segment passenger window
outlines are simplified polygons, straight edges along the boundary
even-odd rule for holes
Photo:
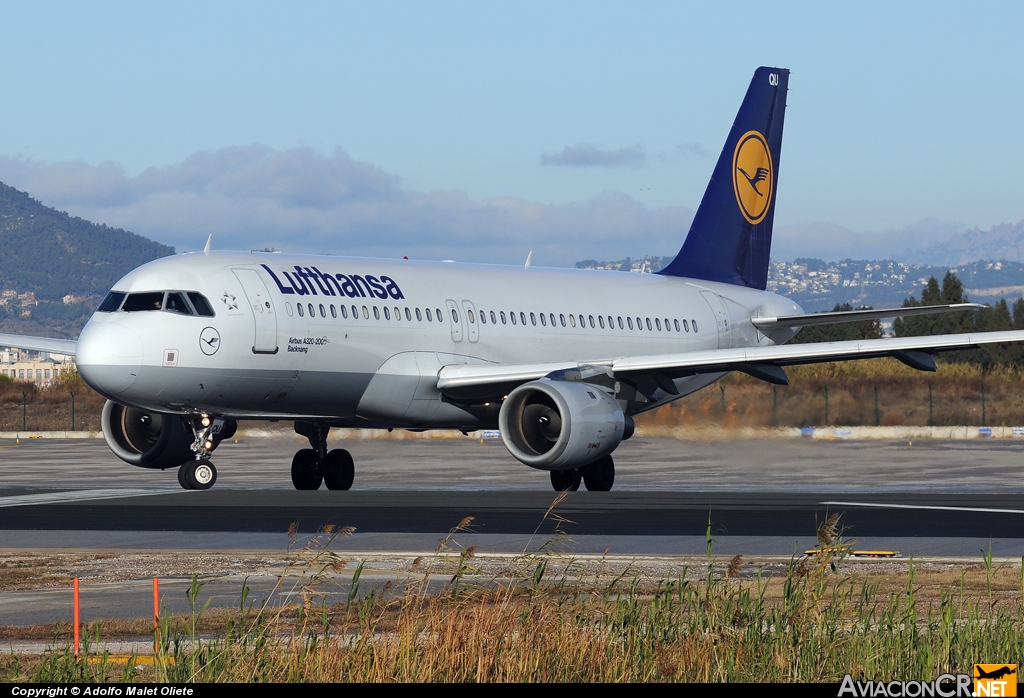
[[[485,312],[481,310],[482,311],[479,311],[480,320],[481,324],[486,324],[487,321]]]
[[[698,331],[696,320],[692,320],[691,322],[692,324],[693,330],[696,334]]]
[[[326,318],[326,313],[325,308],[323,304],[320,304],[319,307],[320,315],[322,318]]]
[[[342,318],[347,319],[348,315],[346,307],[344,305],[340,305],[339,308]]]
[[[642,330],[642,320],[639,316],[636,319],[636,326],[637,330]]]
[[[440,308],[436,308],[435,313],[436,321],[441,322],[441,318],[443,317],[442,312]]]
[[[363,305],[365,306],[362,306],[362,312],[364,319],[369,319],[369,314],[367,306]],[[355,315],[355,312],[352,314]]]
[[[494,311],[490,311],[490,319],[492,324],[497,324],[496,316]]]
[[[290,302],[286,302],[285,304],[286,312],[289,317],[293,317],[293,310],[292,306]]]
[[[185,299],[184,294],[179,292],[169,292],[166,297],[165,306],[165,310],[172,312],[188,315],[192,315],[192,311]]]
[[[540,313],[540,318],[541,324],[542,326],[546,326],[546,318],[544,313]],[[532,313],[531,316],[532,318]]]
[[[617,319],[618,328],[621,330],[624,329],[623,324],[623,320],[621,316],[620,315]]]
[[[300,303],[296,305],[297,310],[300,317],[304,317],[304,311],[303,307]]]
[[[469,319],[470,324],[475,324],[476,320],[475,318],[475,314],[471,311],[467,313],[468,321]]]
[[[662,330],[661,322],[659,318],[655,318],[655,325],[657,330],[660,331]]]
[[[517,323],[516,316],[515,312],[510,312],[511,324],[516,325]]]
[[[506,324],[506,316],[504,311],[500,311],[500,317],[502,325]]]
[[[530,314],[531,324],[536,327],[537,322],[536,320],[535,313],[531,312]]]
[[[627,320],[628,327],[631,331],[633,328],[633,323],[632,318],[627,316],[626,320]]]
[[[459,317],[457,313],[457,310],[453,308],[451,311],[452,319],[454,323],[459,324]]]
[[[377,306],[373,306],[373,311],[374,319],[379,320],[380,318],[380,314],[379,310]]]
[[[664,321],[665,330],[667,331],[671,331],[670,322],[668,318],[665,318]]]
[[[409,308],[407,306],[404,311],[407,321],[411,321],[412,319],[411,313]]]
[[[680,332],[680,324],[678,319],[674,319],[674,325],[676,333]]]
[[[423,319],[421,311],[419,308],[415,308],[415,313],[417,321],[422,322]]]
[[[613,316],[608,316],[607,321],[609,330],[614,328],[614,321],[612,317]]]
[[[521,322],[521,323],[524,327],[526,324],[526,317],[524,312],[520,311],[519,315]]]
[[[591,328],[596,328],[596,326],[594,318],[591,314],[589,317],[588,315],[589,323]]]
[[[115,312],[120,306],[126,295],[125,293],[111,291],[106,297],[97,310],[100,312]]]
[[[211,305],[205,296],[197,292],[188,292],[187,295],[192,304],[199,316],[210,317],[214,317],[215,313]]]
[[[569,320],[570,326],[574,328],[576,325],[575,315],[571,314],[569,316]]]
[[[311,302],[308,306],[309,316],[313,319],[316,315],[316,313],[314,308]]]
[[[566,325],[565,315],[560,313],[559,317],[560,323],[562,327],[565,327]]]
[[[555,325],[555,320],[554,315],[553,313],[549,313],[549,318],[550,324],[553,328]]]
[[[598,316],[598,319],[601,330],[605,328],[605,324],[604,317],[602,316]]]
[[[585,328],[586,326],[585,319],[584,317],[581,313],[579,316],[579,324],[580,328]]]
[[[162,308],[164,292],[150,292],[148,293],[134,293],[129,295],[125,301],[122,310],[126,312],[133,312],[159,310]]]
[[[433,320],[431,311],[428,307],[425,310],[426,319],[428,322],[432,322]]]
[[[337,317],[337,311],[334,305],[332,303],[330,306],[330,310],[332,317],[332,318],[336,319]]]
[[[401,319],[402,314],[401,313],[401,309],[395,306],[394,311],[394,317],[396,321],[400,321]]]

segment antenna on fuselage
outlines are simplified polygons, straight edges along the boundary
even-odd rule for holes
[[[529,269],[531,265],[532,255],[532,249],[528,254],[528,256],[525,263],[525,267],[523,267],[527,270]]]
[[[209,255],[211,249],[212,241],[212,234],[210,234],[204,248],[204,254]]]

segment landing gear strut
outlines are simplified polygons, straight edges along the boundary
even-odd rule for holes
[[[588,491],[610,491],[613,485],[615,473],[614,462],[610,455],[581,468],[571,470],[551,471],[550,478],[554,491],[578,491],[582,480]]]
[[[330,428],[319,423],[295,421],[295,431],[309,439],[312,448],[299,450],[293,458],[291,472],[293,485],[298,490],[317,490],[323,482],[329,490],[347,490],[351,488],[354,478],[354,464],[350,453],[343,449],[327,450],[327,438]]]
[[[223,439],[233,437],[238,423],[233,419],[204,414],[192,420],[191,425],[195,438],[191,448],[195,455],[195,460],[185,462],[178,469],[178,481],[183,489],[204,490],[211,488],[216,483],[217,471],[209,457]]]

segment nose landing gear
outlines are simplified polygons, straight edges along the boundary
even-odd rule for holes
[[[297,490],[318,490],[322,483],[327,485],[328,490],[349,490],[354,480],[354,464],[350,453],[343,449],[327,450],[327,438],[330,427],[317,423],[301,421],[295,421],[295,431],[309,439],[312,448],[299,450],[293,458],[291,469],[292,483]]]
[[[217,478],[217,470],[207,458],[188,462],[178,468],[178,480],[183,489],[202,490],[210,489],[215,483]]]

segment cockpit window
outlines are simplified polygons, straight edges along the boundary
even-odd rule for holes
[[[111,291],[106,297],[97,310],[100,312],[116,312],[127,294],[121,292]]]
[[[165,310],[192,316],[192,310],[185,298],[183,293],[179,292],[169,292],[166,297]]]
[[[146,292],[129,294],[123,305],[122,310],[126,312],[161,310],[162,308],[164,292]]]
[[[188,296],[199,316],[214,317],[215,313],[207,298],[198,292],[188,292]]]

